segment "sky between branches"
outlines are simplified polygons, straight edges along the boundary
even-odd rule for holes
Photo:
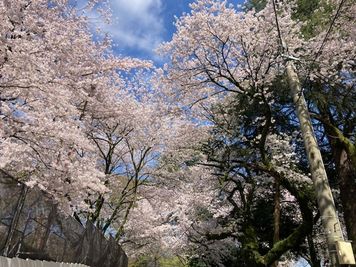
[[[98,26],[102,28],[112,36],[114,43],[114,50],[117,54],[151,60],[160,65],[164,60],[155,54],[155,50],[160,43],[170,40],[175,30],[174,21],[175,23],[175,16],[179,17],[185,12],[189,13],[189,5],[194,0],[108,0],[112,11],[112,20],[110,25],[106,25],[99,21],[92,20]],[[229,2],[235,5],[244,1],[238,0],[229,0]]]

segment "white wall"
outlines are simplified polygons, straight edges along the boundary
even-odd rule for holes
[[[88,267],[87,265],[72,263],[62,263],[45,261],[35,260],[25,260],[18,258],[11,258],[1,257],[0,255],[0,267]]]

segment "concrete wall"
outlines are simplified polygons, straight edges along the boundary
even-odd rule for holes
[[[87,265],[72,263],[64,263],[50,262],[35,260],[26,260],[18,258],[11,258],[1,257],[0,255],[0,266],[3,267],[87,267]]]

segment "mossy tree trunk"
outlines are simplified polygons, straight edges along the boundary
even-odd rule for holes
[[[339,130],[335,125],[324,107],[319,107],[321,115],[318,119],[319,119],[325,129],[331,147],[333,160],[335,164],[337,177],[339,184],[340,194],[345,222],[349,239],[352,240],[352,244],[355,255],[356,253],[356,201],[353,201],[356,194],[356,146],[352,143],[350,139],[346,137],[344,133]]]
[[[336,241],[343,240],[343,237],[334,202],[324,165],[320,151],[313,129],[308,109],[302,90],[298,76],[296,72],[292,61],[288,61],[286,66],[287,70],[287,77],[296,111],[300,124],[301,131],[304,141],[305,148],[307,155],[313,182],[316,193],[317,202],[328,245],[331,262],[331,266],[337,266]]]

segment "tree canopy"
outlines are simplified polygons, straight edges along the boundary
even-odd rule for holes
[[[116,241],[123,245],[134,266],[273,266],[295,262],[303,258],[312,266],[324,265],[329,259],[327,244],[306,150],[296,108],[290,93],[291,83],[286,71],[291,63],[300,83],[315,134],[323,159],[344,235],[356,243],[356,202],[352,201],[356,192],[356,152],[355,27],[351,26],[356,12],[356,5],[351,1],[248,1],[241,7],[217,0],[196,0],[190,5],[191,11],[176,19],[176,31],[171,40],[161,45],[157,52],[169,60],[161,69],[148,61],[115,55],[112,48],[113,42],[107,35],[92,32],[87,14],[98,9],[105,19],[111,14],[96,1],[88,1],[82,13],[72,1],[60,0],[48,1],[0,0],[0,168],[28,186],[37,186],[50,194],[67,215],[72,215],[81,223],[91,221],[105,234],[114,236]]]

